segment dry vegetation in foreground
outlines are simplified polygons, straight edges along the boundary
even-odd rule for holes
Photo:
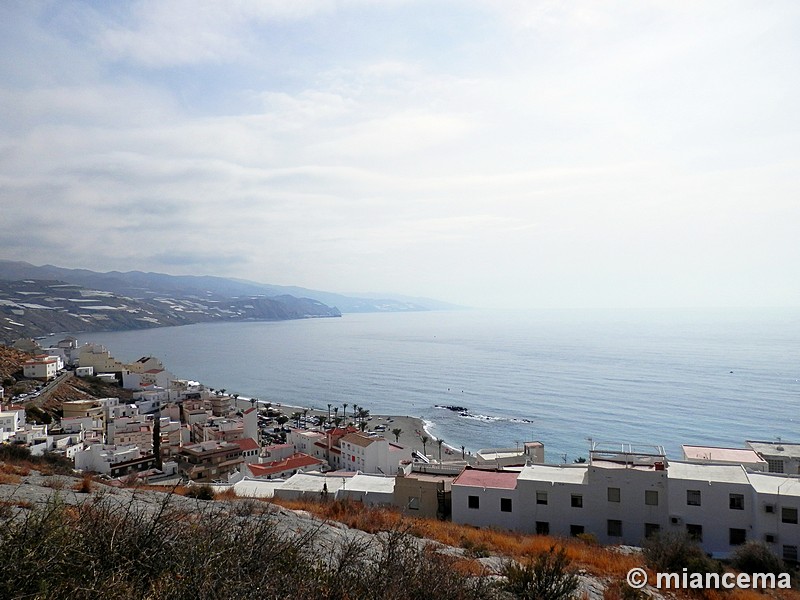
[[[634,595],[624,582],[627,572],[634,567],[643,567],[644,558],[638,554],[624,554],[614,548],[600,545],[587,536],[582,539],[520,534],[492,529],[482,529],[450,522],[406,516],[394,509],[369,507],[357,502],[345,501],[322,502],[311,500],[292,500],[272,499],[274,503],[289,509],[305,511],[319,518],[343,523],[350,527],[373,533],[388,530],[404,530],[415,536],[427,538],[449,545],[463,548],[472,556],[485,556],[491,553],[514,559],[522,563],[548,552],[551,547],[563,548],[573,567],[609,582],[605,600],[624,600],[645,597]],[[683,596],[708,600],[764,600],[769,597],[784,600],[800,600],[800,592],[793,590],[777,590],[768,594],[750,590],[737,590],[725,591],[706,590],[687,593]],[[650,583],[655,583],[655,575],[651,571]]]

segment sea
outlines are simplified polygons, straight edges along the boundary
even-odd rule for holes
[[[452,447],[470,452],[483,448],[518,447],[527,440],[544,442],[547,462],[564,463],[586,458],[592,441],[608,446],[665,447],[668,457],[681,458],[681,444],[743,447],[745,440],[800,441],[800,309],[596,310],[550,310],[528,311],[463,310],[395,313],[347,314],[341,317],[272,322],[227,322],[131,331],[75,334],[80,341],[104,344],[115,358],[128,362],[152,354],[177,376],[262,401],[327,410],[327,406],[360,405],[375,415],[405,415],[423,418],[430,433]]]

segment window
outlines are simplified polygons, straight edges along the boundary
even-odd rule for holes
[[[794,545],[783,545],[783,559],[790,563],[798,563],[798,546]]]
[[[550,531],[549,522],[537,521],[536,524],[536,534],[541,535],[549,535]]]
[[[580,535],[584,533],[584,526],[580,525],[570,525],[570,535],[574,537]]]
[[[645,490],[645,504],[651,506],[657,506],[659,502],[658,494],[658,490]]]
[[[501,512],[512,512],[512,499],[508,498],[501,498],[500,501],[500,508]]]
[[[609,502],[619,503],[621,494],[620,493],[620,488],[613,487],[609,487],[607,491],[607,497]]]
[[[730,509],[735,510],[744,510],[744,496],[741,494],[729,494],[729,503]]]
[[[775,506],[772,504],[765,504],[764,509],[766,513],[768,513],[773,514],[775,511]]]
[[[660,533],[660,525],[652,523],[645,523],[645,538],[650,538]]]
[[[798,523],[798,509],[789,507],[782,507],[781,514],[781,519],[783,523],[796,524]]]
[[[409,497],[408,505],[408,509],[411,510],[419,510],[420,502],[420,498],[418,497]]]
[[[746,543],[746,530],[737,528],[729,528],[729,545],[740,545]]]
[[[765,543],[774,543],[776,542],[776,538],[775,534],[771,534],[767,533],[769,534],[765,534],[764,539]]]
[[[768,467],[768,471],[774,473],[784,473],[784,461],[781,459],[767,459]]]
[[[548,495],[546,491],[537,491],[536,494],[536,504],[539,505],[547,505],[548,503]]]
[[[698,542],[703,542],[703,530],[702,525],[694,524],[687,524],[686,529],[688,536],[692,539]]]
[[[687,505],[692,506],[701,506],[701,494],[700,490],[687,490]]]
[[[571,505],[572,507],[581,508],[583,507],[583,500],[582,495],[576,494],[572,494],[571,497]]]
[[[611,519],[607,521],[607,533],[609,537],[622,537],[622,520]]]
[[[479,497],[470,495],[469,497],[468,495],[468,508],[473,509],[479,509]]]

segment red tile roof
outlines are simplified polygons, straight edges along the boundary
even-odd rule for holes
[[[259,477],[273,475],[296,469],[307,467],[322,465],[323,461],[302,453],[299,453],[285,459],[262,464],[254,463],[249,465],[248,467],[255,477]]]
[[[512,471],[487,471],[467,468],[453,481],[453,485],[459,485],[475,487],[505,489],[515,489],[519,473]]]
[[[260,447],[256,441],[251,438],[243,438],[233,442],[240,447],[242,451],[258,450]]]

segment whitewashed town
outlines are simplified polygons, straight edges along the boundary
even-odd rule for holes
[[[32,355],[23,365],[24,377],[38,384],[32,393],[4,395],[0,415],[0,443],[26,446],[34,456],[52,452],[73,461],[75,469],[121,483],[144,482],[151,485],[208,484],[241,497],[349,499],[371,505],[393,506],[409,515],[446,519],[456,523],[553,536],[590,534],[603,544],[638,544],[659,531],[685,531],[709,554],[724,558],[747,541],[760,541],[789,563],[797,564],[800,541],[800,442],[747,440],[741,448],[683,445],[681,460],[670,460],[662,447],[592,441],[585,461],[569,464],[546,464],[543,442],[529,441],[512,448],[490,448],[471,453],[449,447],[426,432],[421,421],[410,417],[376,416],[359,404],[310,408],[286,407],[177,378],[155,357],[145,356],[128,365],[115,360],[107,348],[68,337],[46,349],[33,340],[19,340],[15,347]],[[73,377],[109,382],[131,392],[129,402],[116,397],[64,400],[61,419],[44,424],[25,417],[35,399],[49,388]]]

